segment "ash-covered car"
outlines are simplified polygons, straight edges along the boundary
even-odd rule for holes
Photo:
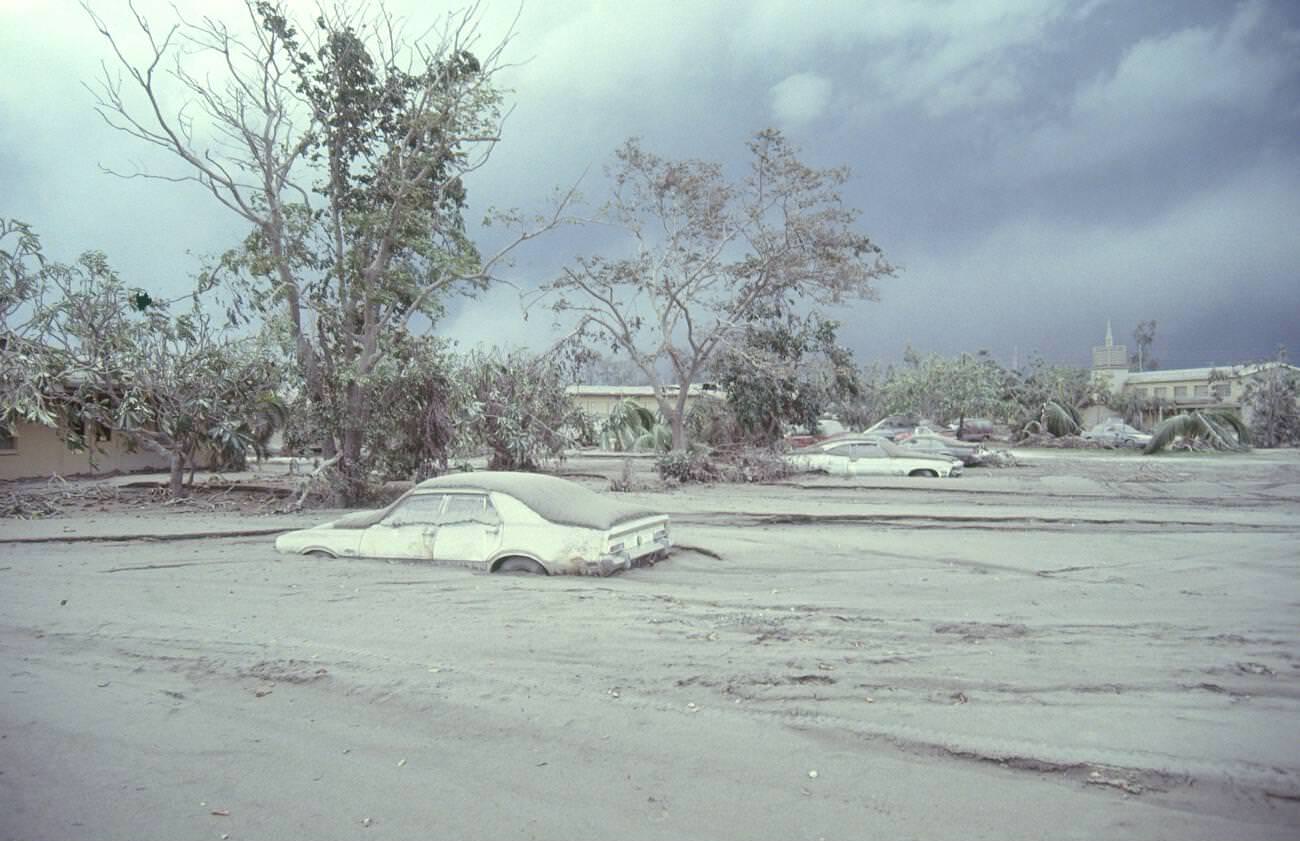
[[[1145,447],[1151,440],[1151,435],[1133,427],[1118,419],[1110,419],[1094,426],[1081,435],[1084,439],[1098,442],[1107,446],[1118,447]]]
[[[495,572],[604,575],[663,559],[671,547],[668,516],[615,500],[567,480],[540,474],[503,472],[476,472],[447,475],[423,481],[386,508],[353,513],[316,527],[290,532],[278,537],[274,545],[281,553],[342,557],[425,560]]]
[[[910,415],[899,415],[887,416],[866,429],[861,434],[877,438],[881,438],[891,441],[896,441],[901,437],[909,435],[919,426],[927,426],[929,421]]]
[[[962,461],[942,455],[907,452],[892,442],[882,438],[860,437],[856,438],[834,438],[787,454],[784,459],[793,469],[811,472],[823,472],[833,475],[862,476],[959,477],[963,471]]]
[[[966,466],[975,466],[983,463],[988,454],[987,450],[979,443],[967,442],[939,435],[926,427],[918,427],[912,435],[894,443],[903,451],[909,454],[921,454],[940,455],[959,460]]]

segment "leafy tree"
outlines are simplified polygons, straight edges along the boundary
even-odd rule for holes
[[[223,461],[240,461],[249,450],[260,450],[281,412],[273,390],[283,378],[274,358],[254,342],[221,339],[212,331],[196,290],[187,311],[172,316],[169,302],[155,300],[142,290],[127,288],[100,252],[87,252],[71,265],[36,260],[40,271],[27,275],[26,318],[20,331],[11,331],[7,317],[0,366],[4,373],[3,408],[10,417],[65,428],[69,446],[93,449],[103,435],[118,433],[169,458],[172,495],[183,494],[183,470],[204,452]]]
[[[905,353],[903,365],[890,370],[882,387],[888,413],[909,414],[944,422],[957,421],[960,430],[967,417],[998,414],[1002,407],[1006,374],[985,350],[973,355],[966,353],[947,359],[937,354],[922,356],[909,347]]]
[[[1140,396],[1135,390],[1125,390],[1110,396],[1106,401],[1109,408],[1118,414],[1126,423],[1137,426],[1144,426],[1144,420],[1147,414],[1157,408],[1152,398]]]
[[[1242,403],[1250,410],[1252,440],[1260,447],[1296,446],[1300,443],[1300,372],[1287,363],[1286,349],[1280,347],[1274,361],[1260,364],[1258,372],[1247,379]]]
[[[398,333],[392,337],[389,350],[365,378],[364,387],[367,394],[383,411],[372,412],[364,438],[363,455],[366,463],[377,477],[418,481],[445,471],[453,452],[457,430],[456,414],[468,399],[459,360],[441,340]],[[302,443],[311,443],[310,436],[302,436]],[[310,410],[300,413],[303,418],[311,417]]]
[[[1005,382],[1004,397],[1014,415],[1013,424],[1017,428],[1025,431],[1032,424],[1037,424],[1033,429],[1055,435],[1078,434],[1081,430],[1080,408],[1094,401],[1099,391],[1089,370],[1071,366],[1053,365],[1035,354],[1026,368],[1011,373]]]
[[[770,444],[782,437],[786,424],[815,429],[820,416],[836,401],[852,401],[861,391],[851,352],[836,343],[837,323],[814,316],[804,319],[775,320],[748,324],[737,340],[721,348],[711,367],[714,376],[726,395],[726,402],[744,435],[751,443]]]
[[[582,421],[581,411],[567,393],[565,386],[569,373],[554,354],[533,355],[521,350],[469,353],[460,363],[459,377],[463,391],[462,402],[454,411],[457,450],[466,454],[482,448],[490,453],[490,468],[508,470],[535,470],[543,460],[562,457],[564,450],[572,445]]]
[[[502,96],[495,83],[505,42],[479,51],[475,9],[449,14],[433,37],[405,43],[401,25],[381,12],[368,21],[339,7],[321,12],[310,26],[299,26],[278,1],[245,0],[252,30],[242,33],[213,18],[158,28],[136,14],[147,47],[143,56],[133,60],[101,18],[91,15],[117,61],[117,73],[107,68],[97,89],[99,112],[110,125],[179,159],[181,175],[136,174],[195,182],[252,228],[243,248],[226,255],[225,268],[238,270],[244,284],[232,315],[273,315],[304,380],[304,398],[325,454],[341,473],[340,503],[360,496],[367,471],[365,440],[378,402],[368,386],[382,360],[399,348],[395,338],[419,318],[436,319],[444,295],[481,289],[504,254],[537,231],[525,232],[493,256],[483,256],[468,239],[463,220],[467,176],[484,165],[500,134]],[[557,224],[559,210],[538,226]]]
[[[749,173],[735,182],[728,179],[719,164],[695,160],[671,161],[645,150],[635,138],[622,145],[607,171],[613,194],[597,219],[627,234],[630,246],[611,256],[581,256],[548,286],[556,313],[575,317],[583,330],[627,354],[653,386],[661,412],[671,425],[673,446],[678,451],[686,446],[685,410],[689,391],[721,349],[757,320],[793,318],[813,306],[874,297],[874,280],[894,272],[876,244],[856,229],[858,212],[843,205],[838,189],[849,178],[847,169],[815,169],[803,163],[779,131],[764,130],[751,139]],[[679,387],[674,398],[668,389],[673,383]]]
[[[1136,366],[1138,371],[1153,370],[1159,368],[1159,362],[1151,354],[1151,347],[1155,338],[1157,324],[1155,320],[1146,320],[1138,323],[1134,330],[1133,336],[1135,345],[1135,350],[1130,359],[1130,363]]]

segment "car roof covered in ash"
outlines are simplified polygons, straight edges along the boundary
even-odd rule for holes
[[[544,474],[513,472],[478,471],[444,475],[419,483],[413,492],[433,490],[468,490],[504,493],[516,498],[544,518],[552,522],[596,529],[608,529],[620,523],[655,515],[654,511],[612,499],[571,481]]]

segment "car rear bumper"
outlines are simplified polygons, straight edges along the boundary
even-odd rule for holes
[[[606,554],[595,560],[587,561],[585,570],[586,574],[604,577],[637,566],[648,565],[665,556],[671,547],[671,540],[666,536],[636,547],[634,551],[623,551]]]

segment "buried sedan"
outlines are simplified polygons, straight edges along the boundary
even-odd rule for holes
[[[795,470],[852,476],[865,475],[926,477],[957,477],[962,474],[963,466],[961,461],[941,455],[918,453],[909,454],[891,441],[873,438],[833,439],[786,454],[786,460]]]
[[[611,499],[565,479],[538,474],[498,472],[451,474],[422,482],[385,509],[357,512],[317,527],[287,533],[276,539],[276,549],[283,553],[329,556],[427,560],[498,572],[606,575],[663,558],[670,547],[669,516]]]

